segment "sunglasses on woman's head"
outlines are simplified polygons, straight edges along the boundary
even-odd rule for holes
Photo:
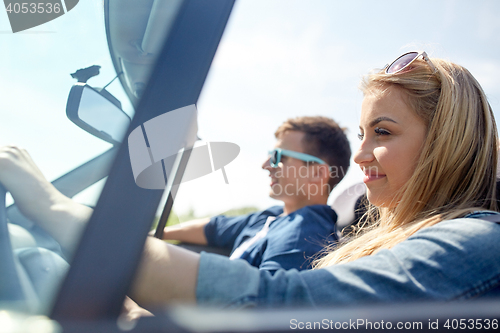
[[[269,151],[270,160],[270,164],[273,168],[277,168],[281,160],[281,156],[287,156],[301,160],[305,162],[316,162],[316,163],[328,165],[327,163],[320,159],[314,156],[308,154],[277,148]]]
[[[413,51],[415,52],[409,52],[402,55],[395,60],[389,65],[384,68],[386,74],[393,74],[401,72],[406,69],[418,58],[422,56],[429,66],[430,66],[434,73],[438,71],[432,63],[425,52],[419,52]]]

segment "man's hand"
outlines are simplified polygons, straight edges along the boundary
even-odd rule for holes
[[[77,203],[62,194],[47,180],[31,158],[26,150],[13,146],[0,147],[0,181],[11,194],[17,206],[23,215],[37,223],[54,237],[61,245],[69,250],[76,244],[76,238],[80,236],[83,227],[92,214],[92,209]]]

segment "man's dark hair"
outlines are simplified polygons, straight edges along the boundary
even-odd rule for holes
[[[325,161],[329,166],[333,167],[328,183],[330,192],[343,178],[349,167],[351,155],[351,151],[348,139],[345,134],[345,129],[340,127],[333,119],[321,116],[306,116],[302,117],[292,118],[286,121],[276,130],[275,135],[277,139],[284,133],[288,131],[299,131],[304,133],[303,146],[306,153],[317,157]]]

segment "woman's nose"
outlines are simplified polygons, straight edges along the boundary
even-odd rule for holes
[[[363,141],[361,145],[354,155],[354,162],[359,165],[361,165],[369,163],[373,161],[374,160],[373,147],[370,147],[369,143]]]

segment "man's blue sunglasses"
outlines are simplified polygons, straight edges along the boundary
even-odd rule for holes
[[[328,165],[327,163],[320,159],[314,156],[307,154],[279,148],[275,148],[269,152],[270,158],[270,164],[273,168],[277,168],[281,160],[281,155],[287,156],[301,160],[307,162],[316,162],[316,163]]]

